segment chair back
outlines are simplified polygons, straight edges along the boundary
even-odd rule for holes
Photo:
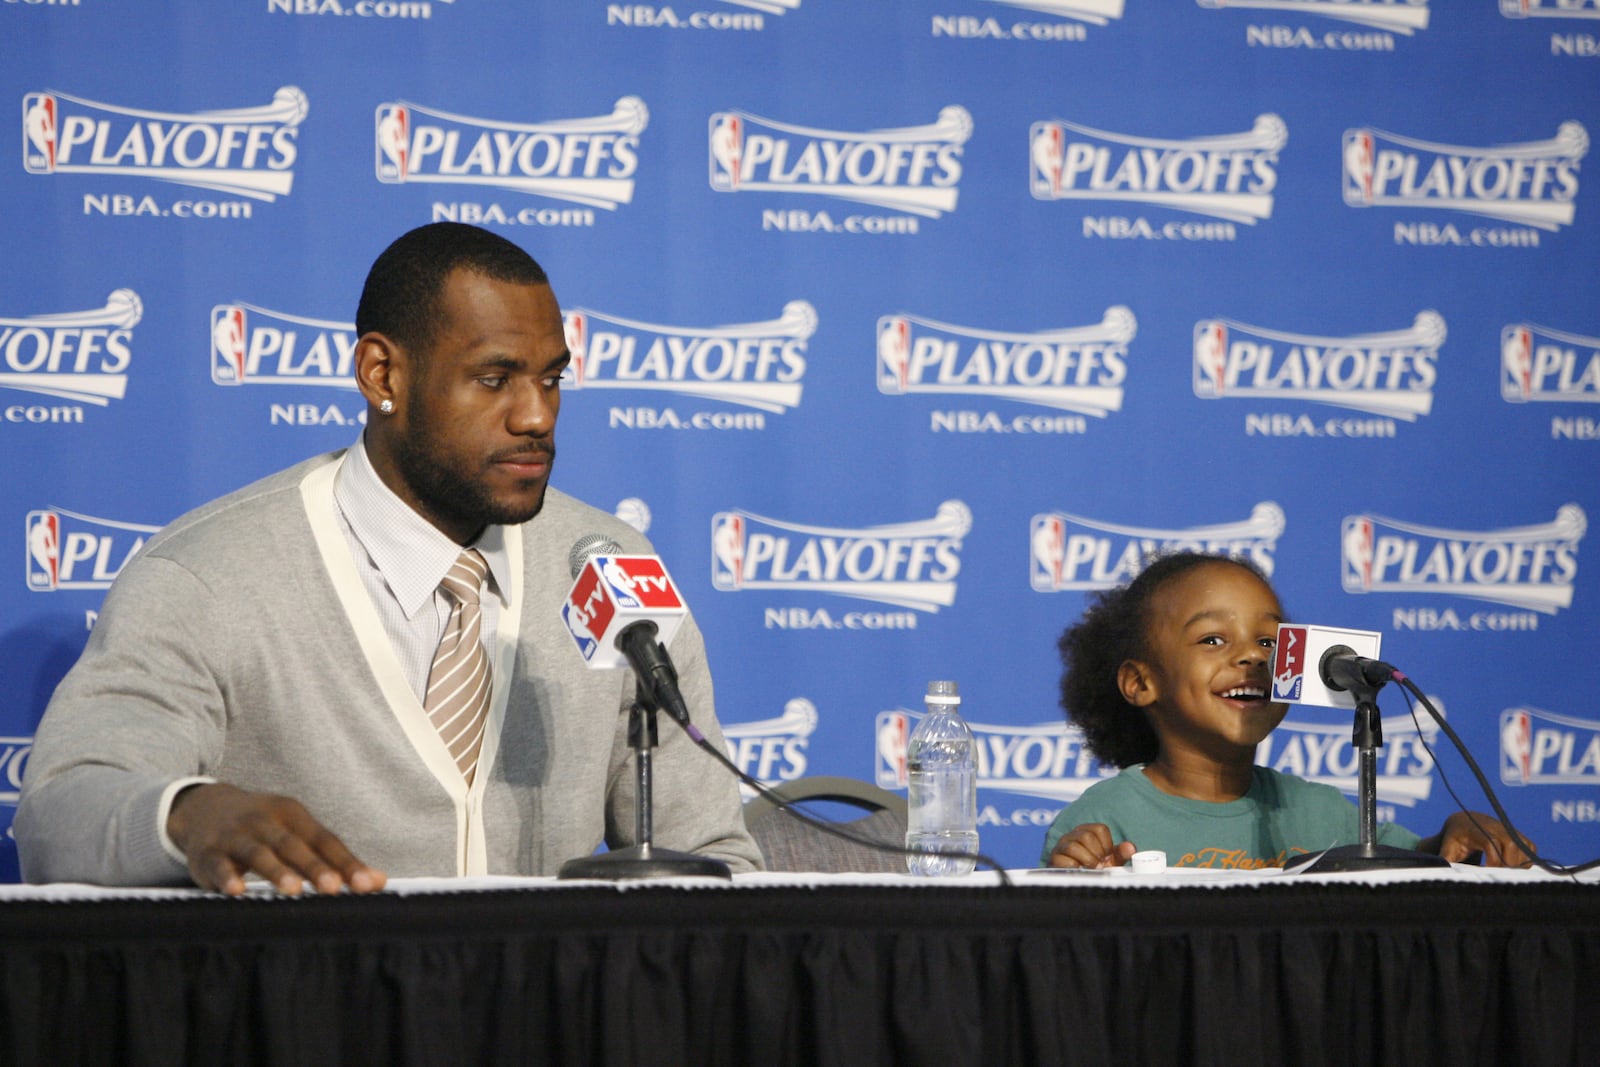
[[[744,806],[746,825],[760,847],[769,871],[865,872],[906,873],[905,857],[837,837],[794,817],[765,796],[758,796]],[[906,798],[867,782],[843,777],[817,776],[780,784],[774,790],[785,802],[828,801],[850,805],[867,813],[863,817],[845,822],[825,820],[855,837],[903,848],[907,822]]]

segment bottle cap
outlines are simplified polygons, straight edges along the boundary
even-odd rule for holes
[[[1156,850],[1136,852],[1131,858],[1130,864],[1133,874],[1156,874],[1163,873],[1167,868],[1167,858],[1164,851]]]
[[[952,680],[933,680],[928,683],[925,702],[939,704],[960,704],[958,684]]]

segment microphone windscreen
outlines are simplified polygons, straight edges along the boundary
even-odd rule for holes
[[[582,570],[590,558],[596,555],[617,555],[623,552],[622,546],[605,535],[596,532],[582,537],[575,542],[569,554],[570,575],[575,579]]]
[[[1335,662],[1341,657],[1357,658],[1354,649],[1345,644],[1336,644],[1328,647],[1319,659],[1319,675],[1324,685],[1331,690],[1342,692],[1348,688],[1337,675],[1334,670]]]

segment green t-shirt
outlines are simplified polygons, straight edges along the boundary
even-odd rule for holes
[[[1041,861],[1046,864],[1057,841],[1068,830],[1087,823],[1105,823],[1116,842],[1131,841],[1140,850],[1163,850],[1170,866],[1245,869],[1279,867],[1297,855],[1360,842],[1358,809],[1336,788],[1256,766],[1250,787],[1241,799],[1225,802],[1209,802],[1174,796],[1161,791],[1143,774],[1143,763],[1125,768],[1118,776],[1094,784],[1056,817],[1046,837]],[[1398,824],[1379,823],[1377,844],[1415,850],[1421,838]]]

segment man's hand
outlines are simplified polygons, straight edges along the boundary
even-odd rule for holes
[[[1049,866],[1067,868],[1101,868],[1119,866],[1127,862],[1137,849],[1132,842],[1114,843],[1109,827],[1102,823],[1081,824],[1061,836],[1052,850]]]
[[[196,785],[180,792],[171,805],[167,826],[169,837],[185,853],[192,878],[202,888],[237,896],[245,891],[245,875],[253,872],[271,883],[282,894],[299,895],[308,880],[318,893],[336,893],[347,887],[357,894],[382,890],[387,875],[359,861],[333,833],[316,821],[299,802],[291,798],[248,792],[225,783]]]

